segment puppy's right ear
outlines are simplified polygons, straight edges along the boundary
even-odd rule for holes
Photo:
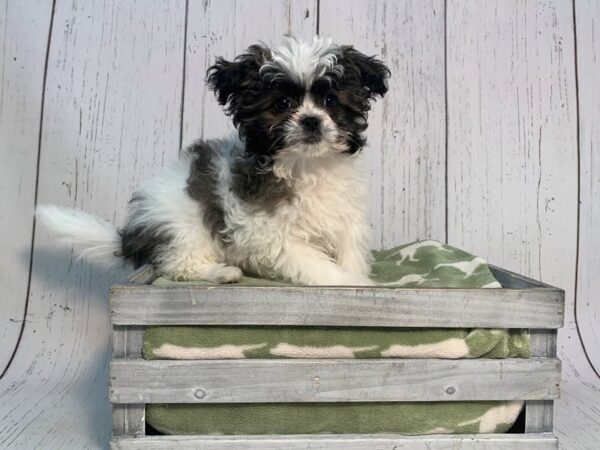
[[[269,50],[265,47],[255,45],[250,47],[246,53],[236,57],[234,61],[228,61],[221,57],[218,58],[215,64],[208,69],[207,74],[207,82],[210,88],[215,94],[220,105],[224,106],[231,102],[241,91],[257,88],[257,84],[261,83],[259,72],[260,68],[264,63],[270,54]]]

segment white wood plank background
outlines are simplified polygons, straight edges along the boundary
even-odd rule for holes
[[[183,118],[183,146],[188,145],[194,140],[200,138],[220,138],[234,129],[228,117],[224,115],[214,96],[206,87],[204,82],[207,70],[215,61],[219,55],[231,60],[241,53],[250,45],[261,41],[270,45],[279,43],[283,35],[288,34],[309,40],[316,33],[317,7],[317,0],[208,0],[203,2],[195,1],[189,2],[186,56],[185,87]]]
[[[565,449],[593,449],[600,433],[600,385],[583,353],[574,318],[575,284],[577,270],[578,182],[577,102],[573,8],[570,2],[537,2],[499,1],[492,3],[473,1],[449,1],[447,6],[448,178],[448,242],[473,251],[502,266],[564,288],[567,294],[565,328],[559,331],[559,355],[564,360],[562,398],[557,402],[555,410],[555,427]],[[579,303],[595,301],[594,297],[580,298]],[[594,246],[591,239],[579,245]],[[586,346],[593,346],[594,342],[588,339]]]
[[[445,240],[445,126],[444,53],[444,0],[408,1],[320,0],[320,30],[321,35],[331,36],[338,42],[351,43],[364,52],[377,55],[388,63],[392,72],[389,92],[384,100],[375,104],[370,115],[370,126],[368,130],[368,145],[363,156],[367,165],[370,216],[374,247],[382,248],[428,236],[434,239]]]
[[[593,0],[575,1],[576,10],[578,79],[579,103],[580,199],[579,234],[579,259],[577,285],[577,315],[580,333],[586,344],[587,353],[597,374],[600,372],[600,304],[597,297],[600,290],[600,142],[600,85],[598,81],[600,73],[600,2]]]
[[[44,98],[37,203],[55,203],[82,208],[111,220],[121,219],[130,194],[139,182],[158,170],[165,160],[178,154],[183,57],[184,1],[128,2],[97,0],[85,2],[58,1],[55,6]],[[53,238],[38,226],[34,238],[35,245],[30,292],[28,306],[24,334],[11,367],[0,383],[0,448],[59,449],[106,448],[111,432],[111,408],[107,398],[109,342],[107,287],[125,272],[113,273],[73,260],[71,253],[53,245]],[[29,36],[28,28],[22,26],[21,35]]]
[[[2,233],[0,244],[0,286],[5,286],[7,298],[0,300],[0,316],[2,320],[0,328],[0,375],[4,372],[16,347],[22,327],[28,288],[32,240],[32,214],[35,198],[38,152],[38,140],[45,60],[51,14],[51,4],[43,0],[30,0],[19,2],[9,2],[5,0],[0,3],[0,125],[0,229]],[[25,28],[31,30],[27,35],[20,32]]]
[[[566,327],[559,333],[559,349],[563,362],[563,395],[554,412],[562,449],[594,449],[600,435],[599,323],[600,227],[600,90],[598,86],[600,4],[595,0],[494,1],[458,0],[251,0],[102,1],[0,0],[0,282],[6,295],[0,301],[0,370],[5,368],[17,346],[14,359],[0,382],[0,448],[105,448],[109,438],[107,289],[120,275],[73,260],[70,252],[55,246],[44,229],[34,229],[32,210],[36,202],[75,206],[114,221],[121,219],[131,191],[196,137],[217,137],[231,128],[203,84],[206,69],[218,54],[230,59],[256,40],[275,43],[284,32],[308,38],[317,31],[385,59],[393,71],[388,97],[373,108],[366,156],[374,246],[381,247],[430,236],[475,251],[493,262],[564,288],[568,298]]]

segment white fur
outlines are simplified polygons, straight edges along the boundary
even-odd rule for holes
[[[285,72],[296,81],[306,86],[310,86],[314,79],[324,76],[327,70],[332,70],[339,75],[343,74],[343,69],[341,65],[336,64],[338,54],[340,53],[338,46],[332,43],[331,37],[326,39],[315,36],[312,43],[303,42],[287,36],[282,46],[272,50],[272,60],[264,64],[261,68],[261,72],[270,67],[276,67]]]
[[[224,230],[219,230],[228,242],[223,241],[205,226],[203,205],[191,198],[186,189],[192,156],[185,151],[177,164],[140,188],[125,229],[157,230],[157,242],[169,242],[154,249],[153,262],[164,276],[177,280],[202,279],[219,283],[235,282],[241,280],[243,270],[263,276],[283,279],[296,284],[321,285],[369,285],[370,258],[368,230],[364,209],[364,184],[359,169],[360,154],[346,155],[347,140],[325,109],[314,102],[307,93],[302,104],[286,123],[285,146],[273,156],[273,175],[289,185],[295,197],[290,201],[283,201],[271,210],[265,210],[241,200],[232,189],[231,160],[244,151],[244,145],[236,135],[219,143],[218,153],[213,161],[217,168],[217,192],[224,214]],[[331,73],[341,76],[344,68],[336,62],[341,50],[329,40],[316,37],[310,44],[288,38],[281,47],[272,51],[272,59],[259,69],[266,75],[284,73],[308,88],[315,79]],[[53,230],[70,242],[88,247],[84,254],[108,258],[121,252],[121,240],[116,228],[82,213],[50,207],[39,211]],[[305,114],[321,120],[321,140],[313,145],[306,142],[300,119]],[[160,232],[171,238],[160,240]]]
[[[347,150],[347,145],[340,140],[340,131],[329,115],[321,108],[317,107],[310,95],[306,95],[302,104],[286,122],[285,127],[285,138],[286,146],[277,156],[279,163],[277,170],[279,170],[278,175],[283,178],[291,176],[282,171],[283,160],[287,157],[291,157],[293,161],[302,162],[306,162],[317,156],[324,156],[331,152],[336,153],[341,153]],[[314,144],[308,144],[304,142],[304,131],[300,121],[303,116],[310,116],[318,118],[322,122],[320,127],[322,140]]]
[[[151,180],[138,190],[143,200],[138,203],[129,220],[129,226],[145,226],[157,223],[165,224],[172,237],[170,244],[165,248],[161,249],[158,263],[162,273],[176,280],[184,280],[203,279],[214,282],[223,283],[235,282],[241,280],[242,274],[240,268],[227,266],[224,262],[224,255],[221,246],[213,240],[203,223],[201,206],[186,193],[186,181],[188,177],[191,162],[187,153],[183,153],[176,166],[167,169],[156,179]]]
[[[121,251],[121,240],[116,228],[110,224],[81,211],[48,205],[37,207],[37,218],[48,228],[58,236],[58,242],[76,245],[79,249],[78,256],[108,265],[114,264],[119,261],[114,256]]]
[[[296,284],[319,285],[369,285],[370,256],[367,224],[364,211],[364,184],[358,168],[360,154],[349,156],[335,149],[313,157],[305,157],[293,152],[283,152],[275,162],[275,173],[292,185],[297,196],[293,202],[279,206],[272,212],[251,209],[230,190],[231,179],[230,162],[241,150],[243,145],[235,135],[222,142],[217,162],[219,171],[218,190],[223,202],[228,246],[213,238],[204,224],[202,206],[189,196],[185,188],[191,161],[186,153],[174,167],[166,170],[157,178],[141,186],[138,192],[141,196],[129,218],[129,227],[164,224],[173,238],[168,245],[160,249],[157,268],[163,275],[176,280],[203,279],[218,283],[237,282],[243,277],[240,268],[263,276],[284,279]],[[84,213],[51,207],[40,207],[38,215],[67,242],[88,247],[82,256],[100,256],[105,260],[120,252],[120,238],[115,228]]]
[[[278,207],[274,212],[252,211],[230,190],[230,157],[235,154],[235,141],[230,140],[228,144],[223,146],[219,166],[219,181],[220,195],[224,202],[226,232],[231,238],[231,244],[224,249],[226,262],[262,276],[283,278],[297,284],[340,285],[369,285],[370,255],[368,244],[368,229],[364,212],[364,185],[357,166],[359,155],[349,157],[338,152],[329,152],[325,156],[309,158],[281,152],[275,162],[275,173],[292,185],[297,196],[293,203]]]

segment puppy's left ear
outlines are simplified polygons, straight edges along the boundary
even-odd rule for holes
[[[264,62],[269,56],[269,50],[265,47],[258,45],[254,45],[247,49],[246,53],[236,57],[234,61],[228,61],[221,57],[217,59],[216,63],[207,70],[207,82],[209,87],[215,94],[220,105],[225,106],[229,105],[230,112],[236,108],[233,99],[241,92],[256,88],[260,84],[259,69]]]
[[[368,89],[370,98],[374,98],[377,96],[383,97],[388,91],[388,80],[391,74],[390,70],[382,61],[377,59],[373,56],[368,56],[358,51],[351,46],[341,46],[342,55],[339,61],[344,67],[344,76],[355,77],[359,80],[360,84],[363,88]]]

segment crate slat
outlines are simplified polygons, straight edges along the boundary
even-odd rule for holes
[[[145,404],[137,404],[113,404],[112,420],[113,424],[113,436],[145,436]],[[122,327],[114,326],[112,336],[113,358],[136,357],[140,357],[143,339],[143,327]]]
[[[486,328],[559,328],[563,325],[564,292],[554,288],[511,289],[426,289],[327,287],[251,287],[230,285],[204,286],[153,286],[126,284],[114,286],[111,290],[111,318],[114,325],[304,325],[327,326],[403,327]]]
[[[467,450],[555,450],[559,447],[555,435],[545,433],[524,435],[457,435],[413,436],[391,435],[292,435],[270,436],[161,436],[141,438],[116,438],[111,443],[111,450],[155,450],[175,447],[179,450],[277,450],[281,449],[292,450],[321,450],[440,450],[456,449]]]
[[[552,358],[495,360],[489,359],[463,360],[416,359],[394,360],[385,359],[367,360],[344,359],[290,360],[266,359],[181,361],[112,360],[111,366],[110,399],[116,403],[220,403],[243,402],[332,402],[385,401],[441,401],[553,399],[559,396],[560,360]]]
[[[515,289],[516,288],[547,288],[558,289],[553,286],[511,271],[489,264],[488,265],[490,270],[499,283],[505,288]]]
[[[549,400],[538,400],[527,402],[525,410],[525,432],[530,433],[549,432],[553,430],[553,412],[554,408],[553,401]],[[549,356],[553,357],[556,356],[557,335],[555,330],[530,330],[531,338],[531,347],[532,355],[540,357]]]

